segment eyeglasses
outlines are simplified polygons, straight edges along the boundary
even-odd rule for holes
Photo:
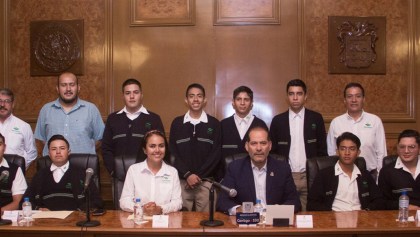
[[[347,147],[343,146],[341,146],[337,149],[339,149],[339,151],[346,152],[346,151],[355,152],[358,150],[356,146]]]
[[[399,145],[398,148],[399,150],[404,151],[408,150],[409,152],[413,152],[417,147],[417,145],[411,145],[407,146],[403,145]]]
[[[10,99],[6,99],[4,100],[0,100],[0,104],[4,103],[7,104],[11,104],[12,102],[12,100]]]

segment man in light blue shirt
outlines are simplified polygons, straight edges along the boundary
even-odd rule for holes
[[[104,129],[104,124],[99,111],[95,105],[79,98],[78,94],[80,90],[80,86],[78,83],[78,79],[73,73],[67,72],[63,72],[58,78],[57,90],[59,98],[44,105],[40,112],[37,123],[34,136],[44,144],[43,155],[48,155],[48,148],[45,144],[54,134],[62,134],[69,142],[72,149],[72,153],[83,153],[96,154],[96,146],[102,138]]]

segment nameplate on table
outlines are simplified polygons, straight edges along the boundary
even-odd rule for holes
[[[155,228],[168,228],[169,226],[169,216],[167,215],[153,215],[152,220],[152,227]]]
[[[259,213],[243,213],[239,212],[237,213],[236,214],[236,223],[239,225],[255,225],[259,223],[260,219]]]
[[[313,219],[312,215],[296,215],[296,224],[297,228],[313,228]]]

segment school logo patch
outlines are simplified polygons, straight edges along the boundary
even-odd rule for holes
[[[67,189],[72,189],[72,184],[71,183],[67,183],[65,187]]]
[[[148,130],[152,129],[151,128],[151,124],[152,123],[148,122],[145,124],[145,128]]]
[[[210,128],[207,129],[207,134],[210,135],[212,135],[214,133],[214,129]]]
[[[316,124],[312,123],[314,124],[311,124],[311,126],[312,130],[316,130],[316,126],[317,128]]]

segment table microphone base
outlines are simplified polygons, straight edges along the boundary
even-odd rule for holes
[[[100,222],[98,221],[92,220],[94,221],[88,221],[84,220],[86,221],[80,221],[76,223],[77,226],[88,227],[95,227],[100,225]]]
[[[223,221],[215,220],[204,220],[200,222],[200,225],[205,226],[213,227],[220,226],[224,225],[224,222]]]
[[[3,219],[1,220],[0,221],[0,226],[3,225],[7,225],[12,224],[12,221],[11,220],[7,220]]]

